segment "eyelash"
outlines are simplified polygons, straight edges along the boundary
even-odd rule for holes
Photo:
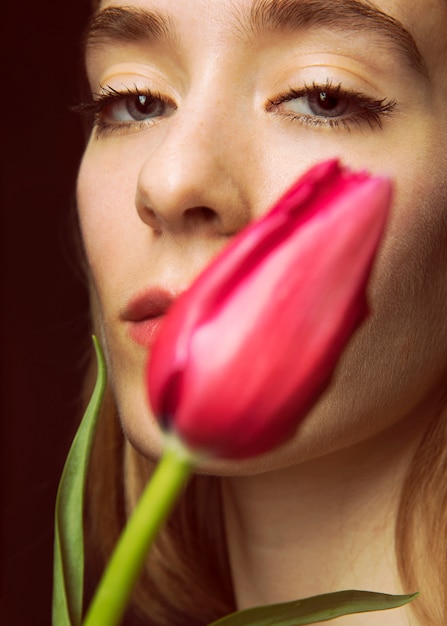
[[[144,120],[124,121],[111,121],[107,119],[107,108],[126,101],[135,101],[140,98],[147,98],[146,105],[159,105],[165,109],[169,107],[176,108],[173,102],[160,94],[147,89],[139,89],[138,87],[128,88],[124,91],[117,90],[110,86],[105,86],[102,92],[98,94],[94,94],[91,100],[79,104],[73,107],[74,111],[86,115],[91,119],[92,125],[98,136],[113,132],[128,131],[135,129],[141,129],[141,125],[150,125],[156,123],[158,116]]]
[[[324,127],[332,129],[342,128],[348,130],[361,128],[366,123],[372,130],[382,128],[383,118],[394,112],[397,103],[393,100],[371,98],[361,93],[344,89],[341,84],[335,85],[329,80],[320,85],[315,82],[311,85],[306,85],[298,89],[290,88],[285,92],[272,99],[268,99],[267,110],[281,116],[313,128]],[[129,121],[111,121],[107,119],[107,108],[120,103],[135,101],[140,98],[146,98],[145,106],[158,105],[165,111],[170,107],[175,110],[176,106],[174,102],[158,93],[154,93],[148,89],[141,90],[135,86],[122,92],[106,85],[102,93],[94,95],[93,99],[73,107],[74,110],[92,117],[92,123],[98,137],[108,133],[141,129],[142,125],[146,126],[156,123],[161,114],[148,119]],[[326,100],[345,101],[347,108],[355,108],[353,112],[344,116],[336,116],[279,111],[278,107],[292,101],[306,98],[309,104],[312,99],[319,100],[322,105]]]
[[[311,127],[327,127],[333,129],[342,128],[348,130],[360,128],[363,124],[367,124],[372,130],[382,128],[383,117],[393,114],[396,107],[396,101],[385,99],[375,99],[356,91],[344,89],[341,84],[335,85],[329,80],[325,83],[320,85],[315,82],[311,85],[305,85],[299,89],[291,88],[286,92],[269,101],[267,109],[272,112]],[[345,100],[347,108],[354,107],[355,111],[345,117],[339,116],[322,116],[308,114],[288,112],[278,112],[278,107],[283,104],[299,98],[318,99],[323,103],[325,99]]]

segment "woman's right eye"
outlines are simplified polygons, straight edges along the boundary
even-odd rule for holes
[[[160,118],[170,116],[176,109],[176,105],[170,100],[158,94],[153,93],[149,90],[141,91],[136,88],[121,92],[110,87],[106,87],[102,93],[96,95],[92,101],[80,105],[75,109],[84,113],[93,114],[93,123],[99,132],[108,130],[131,129],[156,122]]]
[[[102,105],[102,113],[112,120],[119,122],[143,121],[166,115],[169,105],[162,98],[148,94],[137,94],[131,95],[126,95],[105,103]]]

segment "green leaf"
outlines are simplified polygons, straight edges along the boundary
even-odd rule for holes
[[[86,477],[97,417],[100,411],[106,383],[106,370],[103,356],[96,337],[93,338],[98,368],[96,384],[90,401],[69,452],[60,481],[56,501],[53,582],[53,610],[52,614],[53,626],[80,626],[82,616],[84,561],[83,521],[83,505]]]
[[[256,607],[233,613],[212,623],[208,626],[296,626],[331,620],[344,615],[373,611],[384,610],[400,607],[412,601],[419,594],[403,595],[391,595],[365,591],[347,590],[280,604]]]

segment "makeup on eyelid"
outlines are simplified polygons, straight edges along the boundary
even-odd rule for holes
[[[274,65],[270,71],[267,66],[264,79],[266,83],[273,83],[290,82],[295,77],[307,78],[310,82],[317,79],[326,80],[330,74],[334,82],[343,82],[350,81],[357,90],[361,87],[372,89],[376,91],[380,90],[382,84],[384,68],[382,64],[379,68],[373,63],[356,57],[354,50],[348,54],[309,51],[311,52],[304,52],[300,49],[299,53],[289,55],[292,57]],[[391,67],[387,67],[387,74],[390,74]]]
[[[98,82],[101,85],[109,83],[112,80],[119,80],[120,76],[131,74],[132,76],[139,77],[143,78],[145,80],[149,80],[153,78],[150,72],[138,69],[140,64],[126,63],[122,63],[109,69],[101,75]],[[143,68],[145,67],[142,63],[141,66]]]
[[[141,79],[146,82],[156,83],[165,88],[172,88],[171,81],[167,81],[166,75],[156,67],[155,63],[122,62],[110,65],[101,73],[98,79],[95,83],[101,86],[109,84],[113,81],[121,82],[128,81],[128,77],[132,77],[133,84],[136,84],[136,78]]]

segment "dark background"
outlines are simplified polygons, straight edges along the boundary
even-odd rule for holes
[[[61,469],[79,417],[79,398],[86,353],[90,344],[85,288],[77,270],[70,222],[76,173],[83,146],[81,122],[69,109],[77,100],[81,34],[89,12],[89,2],[33,2],[26,0],[5,4],[2,9],[1,100],[2,151],[1,172],[1,308],[2,315],[1,366],[1,551],[1,599],[0,622],[6,626],[49,626],[51,622],[51,601],[54,498]]]

